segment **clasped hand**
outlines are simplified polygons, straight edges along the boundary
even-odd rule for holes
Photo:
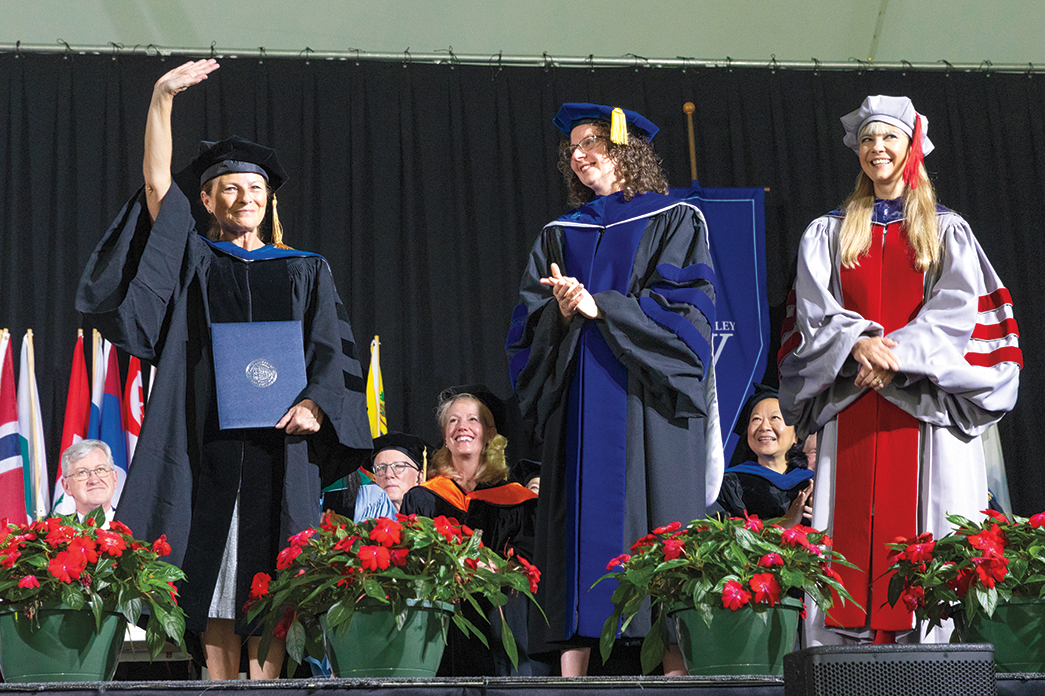
[[[567,319],[578,313],[588,318],[596,318],[598,314],[598,308],[593,297],[576,278],[563,276],[557,264],[551,263],[551,276],[539,279],[541,284],[550,287],[557,302],[562,316]]]
[[[880,336],[860,339],[851,350],[852,357],[859,363],[860,367],[854,383],[857,388],[870,388],[878,391],[892,382],[896,374],[900,369],[900,364],[891,349],[898,345],[896,341]]]

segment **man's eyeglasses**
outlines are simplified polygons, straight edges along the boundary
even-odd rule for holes
[[[374,475],[382,475],[386,473],[394,473],[397,477],[400,476],[408,470],[421,470],[417,466],[404,462],[397,462],[390,464],[375,464],[373,468]]]
[[[99,478],[104,478],[114,471],[114,469],[109,467],[100,467],[93,469],[82,469],[64,477],[67,478],[71,478],[79,482],[88,481],[92,474]]]
[[[578,148],[585,153],[590,152],[595,146],[599,139],[603,138],[603,136],[589,135],[578,143],[568,146],[567,151],[569,156],[572,157]]]

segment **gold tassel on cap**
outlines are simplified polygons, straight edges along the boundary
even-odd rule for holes
[[[621,145],[627,145],[628,139],[626,120],[625,114],[621,108],[617,107],[612,110],[611,115],[610,138],[611,142]]]
[[[278,248],[288,249],[293,248],[283,244],[283,229],[278,217],[277,208],[277,202],[276,195],[273,193],[272,200],[272,232],[273,244]]]

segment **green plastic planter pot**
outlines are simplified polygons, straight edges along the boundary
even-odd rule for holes
[[[32,620],[23,614],[17,614],[9,609],[0,610],[0,668],[4,681],[16,683],[33,682],[59,682],[110,681],[114,675],[125,635],[126,621],[122,615],[105,611],[100,632],[96,630],[94,615],[90,610],[73,610],[66,608],[45,608]]]
[[[761,615],[746,607],[734,612],[721,606],[712,609],[713,616],[710,628],[694,609],[675,609],[669,615],[675,622],[681,652],[690,675],[738,675],[742,674],[783,675],[783,657],[794,649],[801,606],[800,600],[788,597]]]
[[[1045,602],[1037,598],[1013,598],[1006,602],[999,601],[992,617],[987,617],[981,611],[971,623],[967,624],[962,613],[955,614],[955,632],[952,637],[952,642],[972,643],[991,643],[994,647],[994,655],[997,672],[1045,672]]]
[[[356,611],[347,627],[342,626],[330,631],[325,615],[320,618],[325,637],[328,657],[334,675],[341,678],[395,677],[400,678],[430,678],[436,675],[446,644],[445,636],[448,622],[454,610],[451,604],[408,600],[406,621],[401,629],[397,627],[395,617],[390,610],[382,608],[364,608]]]

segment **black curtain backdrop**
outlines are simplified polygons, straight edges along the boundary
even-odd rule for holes
[[[503,344],[523,264],[540,227],[566,210],[564,188],[555,167],[559,137],[550,120],[564,100],[606,103],[638,110],[662,127],[654,143],[674,187],[688,184],[689,172],[683,102],[694,101],[699,178],[708,186],[767,186],[766,209],[769,303],[780,306],[790,285],[799,237],[810,220],[837,206],[851,190],[859,166],[854,154],[842,145],[839,119],[870,94],[907,94],[927,117],[936,149],[926,161],[942,202],[965,216],[1014,296],[1025,355],[1020,404],[1000,423],[1015,511],[1028,516],[1045,508],[1045,471],[1029,458],[1042,406],[1042,314],[1035,309],[1042,294],[1042,183],[1045,179],[1045,80],[1039,75],[879,71],[823,72],[756,69],[547,68],[411,64],[250,58],[223,58],[221,70],[174,100],[175,168],[186,165],[200,141],[238,134],[277,148],[292,178],[278,196],[288,244],[326,255],[351,317],[364,366],[371,336],[380,334],[389,426],[439,440],[433,419],[436,394],[447,385],[481,381],[505,397],[510,394]],[[33,328],[50,463],[56,466],[72,348],[81,321],[72,305],[77,281],[90,252],[125,200],[140,186],[145,113],[155,79],[183,60],[146,56],[0,54],[0,324],[13,330],[15,351],[26,328]],[[519,457],[526,449],[517,439],[512,448]]]

